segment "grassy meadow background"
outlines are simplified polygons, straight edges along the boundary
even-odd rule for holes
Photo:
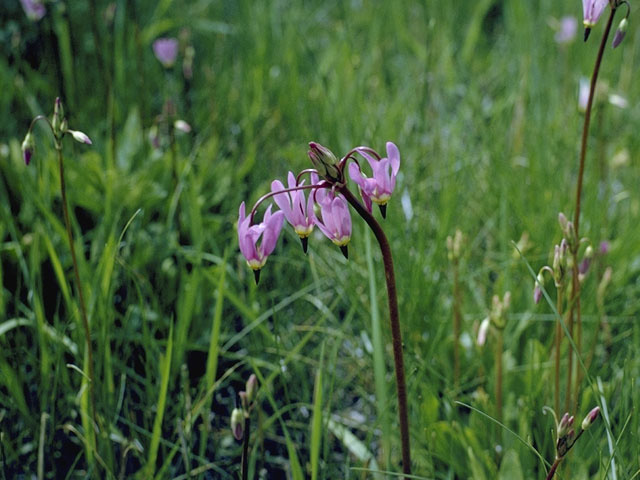
[[[37,23],[28,20],[18,1],[3,1],[0,16],[0,478],[239,478],[241,444],[230,435],[229,416],[249,375],[256,372],[261,386],[253,422],[250,478],[386,478],[360,469],[400,471],[395,391],[381,257],[363,221],[355,216],[349,261],[318,232],[305,256],[292,229],[286,226],[257,286],[237,247],[236,221],[241,200],[251,204],[289,172],[308,168],[307,142],[318,141],[340,155],[361,144],[381,151],[390,139],[401,149],[401,172],[384,224],[394,255],[407,371],[414,474],[426,479],[543,479],[554,455],[554,421],[542,408],[553,404],[553,309],[544,301],[533,304],[533,270],[551,262],[553,245],[561,239],[557,213],[573,214],[582,115],[577,106],[579,78],[590,76],[604,25],[602,19],[587,42],[555,43],[553,20],[571,14],[581,22],[582,2],[545,0],[367,1],[239,0],[46,2],[47,14]],[[584,351],[596,343],[575,415],[577,421],[605,398],[608,422],[600,418],[570,452],[556,479],[630,479],[640,477],[640,228],[640,94],[637,8],[632,0],[631,26],[620,48],[606,51],[599,81],[628,101],[626,109],[601,101],[594,111],[586,169],[581,232],[595,244],[610,241],[610,253],[598,257],[583,287]],[[26,168],[19,147],[34,115],[51,115],[55,96],[61,96],[70,127],[89,134],[92,147],[64,140],[66,179],[93,337],[96,405],[101,427],[95,460],[89,460],[81,417],[85,338],[78,314],[70,253],[63,225],[57,161],[49,131],[35,128],[36,152]],[[478,325],[488,313],[493,295],[512,294],[504,341],[504,429],[495,423],[493,337],[481,348],[475,342]],[[445,239],[458,228],[465,236],[460,270],[462,322],[461,381],[454,383],[452,270]],[[193,130],[155,148],[148,138],[168,98]],[[153,55],[152,42],[162,36],[180,37],[182,47],[175,67],[165,70]],[[600,306],[595,292],[605,267],[613,267],[613,277]],[[186,80],[181,69],[186,44],[194,47],[193,77]],[[528,234],[523,260],[513,246]]]

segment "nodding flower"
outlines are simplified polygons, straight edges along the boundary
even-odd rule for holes
[[[304,251],[307,252],[307,240],[313,229],[315,219],[313,193],[309,193],[309,197],[305,202],[305,196],[304,191],[298,190],[283,192],[285,189],[284,185],[278,180],[274,180],[271,185],[271,191],[275,193],[274,200],[283,213],[287,221],[291,224],[295,231],[301,239]],[[298,186],[293,172],[288,172],[288,188],[291,189],[304,184],[304,180]],[[311,180],[312,184],[318,183],[318,176],[312,173]]]
[[[321,189],[315,192],[316,200],[320,207],[320,217],[315,217],[315,223],[325,236],[326,236],[335,244],[340,247],[346,258],[348,258],[348,253],[347,246],[350,240],[352,229],[352,223],[346,199],[341,195]]]
[[[248,264],[254,271],[256,283],[259,281],[259,273],[261,268],[265,265],[268,256],[272,253],[276,246],[277,240],[283,225],[284,214],[281,210],[271,214],[271,204],[267,209],[264,215],[263,222],[255,225],[251,225],[251,216],[247,217],[245,214],[245,204],[243,201],[239,209],[238,232],[239,247]],[[259,246],[256,244],[261,236],[262,238]]]
[[[372,157],[370,153],[365,149],[356,149],[368,162],[373,172],[373,178],[368,178],[362,174],[360,167],[355,163],[349,164],[349,173],[352,180],[359,186],[361,194],[366,206],[371,211],[372,201],[382,207],[386,205],[390,198],[395,187],[397,174],[399,170],[400,162],[400,155],[397,146],[391,142],[386,142],[387,157],[379,160]]]
[[[583,21],[585,29],[584,38],[584,42],[588,39],[591,29],[596,24],[603,12],[605,8],[609,3],[609,0],[583,0],[583,14],[584,18]]]

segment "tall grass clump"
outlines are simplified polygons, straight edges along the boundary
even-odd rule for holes
[[[614,0],[576,2],[510,0],[438,2],[247,0],[211,2],[23,0],[6,3],[0,11],[0,300],[0,478],[313,479],[365,478],[472,479],[638,478],[640,305],[639,164],[636,5]]]

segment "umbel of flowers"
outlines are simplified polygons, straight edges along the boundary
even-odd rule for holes
[[[348,203],[357,202],[356,210],[364,209],[371,214],[373,202],[379,206],[382,216],[386,217],[386,206],[394,190],[400,163],[400,155],[395,143],[386,142],[387,156],[383,157],[370,147],[356,147],[339,161],[330,150],[315,142],[310,142],[308,154],[315,168],[303,170],[296,176],[289,171],[286,188],[280,180],[274,180],[271,185],[271,192],[260,198],[247,216],[245,202],[239,206],[238,237],[240,249],[250,268],[254,271],[256,284],[259,280],[260,271],[275,248],[285,218],[301,239],[303,250],[307,252],[309,237],[315,226],[341,250],[348,259],[348,246],[352,231],[352,223]],[[272,213],[272,206],[267,207],[262,222],[256,223],[254,219],[258,205],[272,197],[280,210]],[[362,201],[358,202],[348,189],[344,172],[349,161],[348,174],[358,187]],[[368,162],[373,175],[369,178],[363,172],[357,154]],[[309,178],[309,184],[303,178],[306,174]]]
[[[339,159],[329,149],[315,142],[310,142],[308,154],[314,168],[306,169],[295,175],[289,171],[286,186],[279,180],[274,180],[271,185],[271,191],[260,198],[248,213],[244,201],[239,207],[238,230],[239,247],[249,266],[254,272],[256,284],[268,257],[274,250],[285,219],[301,239],[303,250],[307,252],[309,236],[316,227],[339,248],[348,259],[348,247],[352,232],[352,221],[349,205],[361,216],[372,230],[381,249],[389,304],[389,314],[396,380],[403,474],[411,474],[411,466],[405,378],[395,279],[390,245],[382,228],[374,216],[372,209],[375,202],[379,207],[382,217],[386,217],[386,206],[394,191],[400,164],[400,155],[395,143],[386,142],[386,157],[369,147],[362,146],[351,149],[346,155]],[[257,208],[271,197],[280,210],[274,211],[272,205],[267,206],[261,222],[255,220]],[[348,187],[347,173],[359,191],[359,199]]]

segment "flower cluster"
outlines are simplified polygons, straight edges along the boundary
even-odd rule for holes
[[[348,203],[369,215],[375,202],[380,208],[382,215],[386,217],[386,205],[394,190],[400,163],[400,155],[397,146],[391,142],[386,143],[387,156],[383,157],[370,147],[356,147],[340,160],[327,148],[315,142],[310,142],[308,155],[315,168],[304,170],[297,175],[289,171],[286,186],[279,180],[274,180],[271,185],[271,192],[263,196],[248,214],[244,202],[240,205],[238,223],[238,239],[240,250],[253,272],[258,283],[261,268],[265,265],[267,258],[274,250],[285,219],[292,227],[301,240],[304,252],[307,252],[309,238],[315,226],[341,250],[344,256],[348,259],[348,245],[352,232],[352,223]],[[271,204],[266,210],[262,222],[254,224],[254,218],[257,207],[271,197],[280,210],[273,212]],[[344,172],[349,161],[348,171],[351,179],[358,186],[362,202],[358,201],[347,187]],[[365,159],[371,168],[372,176],[368,177],[362,170],[356,154]],[[309,183],[300,178],[305,175],[309,175]]]

